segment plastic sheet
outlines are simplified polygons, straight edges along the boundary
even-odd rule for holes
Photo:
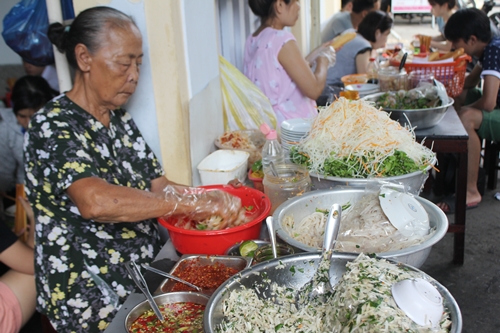
[[[241,199],[224,191],[214,190],[208,190],[201,188],[184,187],[168,185],[164,190],[166,200],[176,205],[170,213],[163,216],[164,218],[175,217],[179,217],[179,223],[185,222],[185,229],[212,230],[221,230],[230,227],[237,226],[245,222],[245,210],[242,206]],[[203,229],[198,226],[203,225]],[[206,222],[201,224],[198,222]]]
[[[45,66],[54,63],[53,47],[47,36],[47,31],[49,25],[45,0],[22,0],[11,9],[4,18],[2,35],[6,44],[24,60],[29,63],[38,66]]]
[[[271,128],[276,128],[277,124],[276,116],[269,100],[256,85],[255,85],[243,74],[234,66],[221,56],[219,56],[219,62],[221,77],[221,86],[223,101],[223,110],[224,128],[225,132],[237,130],[259,129],[261,123],[267,123]]]
[[[317,49],[314,53],[314,55],[311,60],[313,64],[314,64],[319,57],[326,57],[329,63],[328,68],[332,67],[335,65],[336,61],[336,53],[333,47],[328,43],[326,46],[325,44]]]
[[[394,226],[385,214],[380,204],[379,197],[381,188],[385,186],[407,194],[409,189],[404,185],[400,183],[382,182],[375,181],[369,183],[362,198],[356,202],[344,212],[335,249],[344,252],[352,252],[379,253],[400,250],[421,243],[430,237],[434,230],[426,229],[423,237],[416,232],[405,235]]]

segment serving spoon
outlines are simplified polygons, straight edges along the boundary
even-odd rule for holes
[[[295,297],[295,300],[298,307],[303,306],[313,299],[332,292],[333,290],[330,283],[329,273],[330,261],[332,256],[334,243],[337,238],[340,226],[342,210],[341,205],[334,203],[329,212],[326,223],[323,243],[322,252],[318,267],[311,280],[304,285],[297,293]]]

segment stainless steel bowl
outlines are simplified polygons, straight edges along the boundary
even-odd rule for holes
[[[183,302],[191,302],[203,305],[207,305],[209,297],[205,295],[200,293],[190,292],[172,292],[163,294],[153,297],[157,305],[162,305]],[[125,319],[125,327],[128,333],[132,333],[130,328],[134,321],[138,318],[145,312],[152,309],[147,301],[143,301],[130,310]]]
[[[216,333],[216,327],[221,323],[224,318],[222,310],[223,301],[229,296],[230,291],[238,289],[242,286],[249,288],[253,288],[253,286],[263,283],[263,279],[267,279],[280,285],[298,290],[311,279],[315,271],[321,255],[321,252],[309,253],[302,253],[276,259],[256,265],[243,271],[239,274],[234,276],[219,287],[212,296],[208,302],[204,316],[204,330],[208,333]],[[442,296],[444,306],[450,313],[452,324],[450,333],[460,333],[462,330],[462,319],[460,310],[458,304],[448,290],[438,282],[423,272],[409,265],[401,265],[411,271],[419,272],[437,288]],[[330,270],[330,282],[334,285],[338,282],[345,270],[346,263],[355,259],[358,255],[353,253],[345,254],[335,253],[332,258],[332,262]],[[280,264],[286,265],[284,269],[275,269]],[[263,294],[264,297],[269,299],[270,295]],[[266,271],[265,277],[259,273]],[[296,269],[290,269],[293,265]]]
[[[433,127],[444,117],[445,113],[451,105],[453,105],[454,101],[450,96],[448,102],[441,106],[432,108],[422,109],[414,109],[404,110],[384,108],[381,109],[391,114],[390,115],[391,119],[398,121],[402,125],[408,125],[412,127],[416,127],[417,130]],[[376,102],[381,95],[386,92],[372,94],[361,98],[367,101]]]
[[[365,193],[363,189],[345,189],[341,190],[327,190],[310,192],[298,197],[289,200],[285,202],[276,209],[273,215],[273,220],[275,229],[279,238],[293,247],[306,251],[318,251],[319,249],[304,244],[291,237],[282,227],[282,222],[286,216],[293,215],[294,219],[299,221],[314,212],[317,207],[323,209],[329,207],[334,203],[345,204],[349,202],[354,202],[360,199]],[[442,239],[448,230],[448,219],[441,209],[431,202],[421,197],[415,197],[424,208],[428,214],[430,222],[430,227],[437,228],[432,236],[421,244],[415,245],[401,250],[379,253],[379,257],[389,258],[416,267],[421,267],[428,257],[431,250],[432,246]]]
[[[339,188],[365,188],[367,184],[374,180],[367,178],[348,178],[328,176],[324,176],[314,173],[310,173],[310,176],[313,190],[321,190]],[[438,160],[434,157],[429,166],[428,166],[422,171],[417,171],[404,175],[399,176],[376,178],[385,181],[404,184],[407,188],[407,191],[415,195],[419,195],[428,177],[428,173],[432,167]]]

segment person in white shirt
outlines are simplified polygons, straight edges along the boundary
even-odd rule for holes
[[[361,22],[368,12],[380,9],[380,0],[352,0],[352,11],[341,11],[333,15],[322,29],[321,36],[322,44],[334,38],[346,30],[351,29],[357,30],[359,23]]]

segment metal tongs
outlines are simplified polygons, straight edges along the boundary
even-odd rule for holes
[[[202,291],[202,288],[199,287],[182,279],[165,272],[162,271],[153,267],[143,264],[140,265],[145,269],[155,273],[161,275],[179,282],[180,283],[184,284],[198,291]]]
[[[138,266],[134,261],[131,261],[124,264],[130,276],[135,283],[141,291],[146,297],[147,300],[154,312],[158,318],[163,324],[165,320],[161,312],[148,289],[146,282]]]

